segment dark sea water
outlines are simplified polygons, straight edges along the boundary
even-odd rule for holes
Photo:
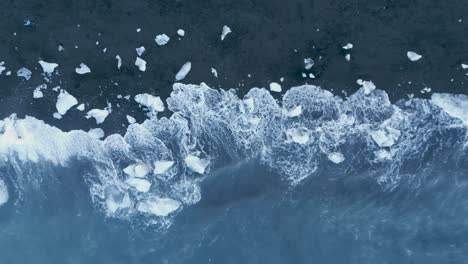
[[[20,1],[0,2],[0,66],[6,67],[0,76],[0,264],[33,264],[248,263],[438,263],[468,263],[468,100],[464,64],[468,64],[467,1],[288,1],[270,0],[208,1],[170,0],[146,1]],[[66,92],[78,101],[57,120],[58,102]],[[161,104],[143,106],[135,101],[136,95],[145,93],[162,98]],[[146,71],[140,71],[134,64],[138,47],[145,46]],[[84,117],[91,108],[110,112],[102,123]],[[179,83],[173,77],[188,60],[193,67]],[[60,64],[51,75],[43,72],[38,60]],[[164,33],[171,37],[168,45],[158,46],[154,36]],[[92,72],[80,76],[74,69],[85,62]],[[30,80],[16,75],[23,66],[32,71]],[[221,42],[222,25],[228,25],[233,31]],[[46,84],[42,98],[32,98],[40,84]],[[422,55],[421,60],[411,61],[407,55],[408,50]],[[269,91],[271,82],[281,83],[282,92]],[[312,69],[305,69],[304,58],[314,59]],[[122,68],[117,68],[116,54],[122,58]],[[137,123],[129,124],[126,115],[134,117]],[[185,36],[176,35],[178,29],[185,29]],[[86,110],[75,109],[82,102]],[[352,42],[352,50],[342,47]]]

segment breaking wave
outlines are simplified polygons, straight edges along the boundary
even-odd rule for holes
[[[253,88],[241,99],[234,90],[214,90],[205,85],[191,85],[175,84],[167,102],[168,108],[172,113],[169,118],[153,116],[142,123],[130,125],[124,135],[113,134],[100,141],[91,133],[79,130],[65,132],[32,117],[20,119],[13,115],[0,122],[0,205],[13,202],[17,206],[28,200],[29,190],[40,192],[46,182],[60,176],[47,168],[66,168],[76,163],[86,164],[80,180],[87,188],[94,206],[110,217],[133,220],[136,216],[146,217],[149,224],[169,225],[175,216],[185,208],[197,203],[203,198],[202,182],[230,164],[253,161],[257,162],[279,177],[292,190],[315,178],[334,175],[334,181],[344,181],[353,174],[363,181],[374,181],[384,193],[403,186],[415,191],[438,183],[434,173],[443,168],[451,168],[451,178],[455,180],[468,172],[467,95],[435,94],[431,100],[412,98],[391,104],[386,93],[380,90],[369,91],[361,89],[348,98],[344,99],[318,87],[308,85],[290,88],[278,101],[265,89]],[[47,173],[37,173],[46,169]]]

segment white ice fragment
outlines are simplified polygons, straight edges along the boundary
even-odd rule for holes
[[[221,38],[222,42],[228,34],[232,32],[230,28],[226,25],[224,25],[222,31]]]
[[[173,166],[175,162],[173,161],[169,161],[162,160],[154,162],[154,174],[162,174],[166,172],[167,170]]]
[[[390,152],[384,149],[380,149],[382,150],[375,151],[374,154],[376,159],[380,161],[387,160],[391,160],[393,156],[394,155]]]
[[[314,65],[314,60],[311,58],[305,58],[304,61],[304,67],[306,70],[310,70]]]
[[[107,117],[110,113],[107,109],[93,109],[89,111],[88,110],[86,117],[88,119],[93,118],[96,120],[96,124],[100,124],[104,122]]]
[[[137,32],[139,33],[141,30],[141,28],[137,28],[136,31]]]
[[[5,75],[8,76],[12,75],[11,74],[11,71],[7,71]]]
[[[417,61],[422,58],[422,55],[417,54],[417,53],[412,51],[408,51],[407,54],[407,56],[409,60],[415,62],[413,61]]]
[[[146,200],[139,203],[137,207],[137,210],[144,213],[152,214],[163,217],[167,216],[171,213],[177,210],[181,205],[181,203],[175,200],[168,198],[163,198],[154,196]]]
[[[145,70],[146,72],[146,61],[142,59],[139,57],[137,57],[135,63],[135,67],[136,65],[139,69],[139,70],[144,72]]]
[[[178,28],[177,33],[179,36],[184,36],[185,35],[185,31],[183,29],[179,29]]]
[[[3,66],[4,64],[3,60],[0,64],[0,76],[6,68],[7,67]]]
[[[315,79],[315,75],[313,73],[309,73],[308,77],[309,75],[309,78],[314,79]]]
[[[425,93],[430,93],[431,92],[431,88],[427,87],[424,87],[426,88],[423,88],[420,92],[424,94]]]
[[[288,117],[296,117],[301,115],[302,113],[302,107],[303,106],[299,105],[294,108],[295,109],[290,110],[287,114]]]
[[[141,94],[139,94],[135,96],[135,101],[140,104],[148,108],[153,111],[162,112],[166,109],[163,102],[159,96],[158,97],[145,93]]]
[[[42,60],[39,60],[39,64],[40,64],[42,68],[44,73],[48,74],[52,74],[54,72],[55,68],[59,66],[57,63],[52,63],[46,62]]]
[[[273,82],[269,84],[270,90],[270,91],[275,92],[281,92],[282,90],[282,89],[281,85],[275,82]]]
[[[128,193],[122,193],[116,190],[111,190],[106,195],[106,205],[110,213],[115,213],[117,210],[122,209],[129,208],[132,204],[132,202]]]
[[[64,50],[63,46],[61,45],[58,46],[58,51],[60,52]]]
[[[291,128],[286,131],[286,136],[287,134],[288,139],[296,143],[301,144],[306,144],[309,142],[310,138],[309,131],[305,128]]]
[[[353,48],[353,44],[351,43],[347,43],[344,47],[343,45],[343,49],[348,50]]]
[[[156,43],[161,46],[164,45],[165,45],[169,42],[170,38],[165,34],[159,34],[161,35],[157,35],[155,39]]]
[[[96,139],[100,139],[104,137],[105,135],[104,131],[100,128],[93,128],[95,129],[90,129],[88,132],[88,134],[92,137]]]
[[[375,84],[371,81],[364,81],[360,79],[358,79],[357,82],[357,84],[361,85],[364,91],[364,94],[368,95],[369,94],[376,89],[376,88]]]
[[[181,68],[176,75],[175,78],[176,81],[179,81],[185,78],[188,73],[190,72],[191,68],[191,62],[186,62]]]
[[[201,159],[198,157],[191,155],[187,155],[185,158],[185,162],[188,168],[192,171],[197,173],[202,174],[204,173],[206,168],[210,163],[210,161],[205,159]]]
[[[346,54],[345,57],[345,58],[348,62],[349,60],[350,62],[351,56],[350,54]]]
[[[218,74],[216,69],[215,68],[211,68],[211,73],[216,77],[218,77]]]
[[[463,120],[464,124],[468,126],[468,95],[458,94],[438,93],[434,93],[431,98],[431,101],[436,105],[443,109],[447,113],[451,116]]]
[[[62,120],[62,115],[61,115],[57,112],[55,112],[55,114],[54,112],[52,116],[55,118],[60,120],[61,118]]]
[[[24,67],[22,68],[17,71],[17,75],[18,77],[22,77],[26,79],[27,80],[29,80],[31,78],[32,72],[28,69]]]
[[[43,94],[41,90],[36,88],[33,92],[33,97],[34,99],[43,98]]]
[[[255,108],[254,99],[252,98],[248,98],[243,100],[245,106],[249,113],[252,113],[253,112]]]
[[[2,206],[7,203],[9,199],[9,195],[7,187],[3,180],[0,179],[0,206]]]
[[[138,164],[133,164],[128,166],[124,169],[123,170],[126,174],[132,177],[140,178],[144,178],[145,176],[149,174],[150,170],[151,170],[150,167],[144,164],[136,163]]]
[[[56,107],[57,110],[60,115],[65,115],[68,110],[72,107],[78,103],[77,99],[66,91],[62,89],[57,98]]]
[[[374,141],[379,147],[389,147],[395,144],[395,141],[398,140],[398,139],[401,134],[402,133],[398,130],[390,127],[386,127],[385,129],[380,129],[371,133],[371,137]]]
[[[345,159],[344,155],[341,153],[337,152],[333,152],[329,154],[327,155],[329,156],[327,156],[329,160],[336,164],[342,163]]]
[[[464,64],[462,63],[461,65],[462,69],[468,69],[468,64]]]
[[[85,105],[83,104],[79,104],[81,105],[77,106],[77,110],[82,111],[86,110],[85,109]]]
[[[136,53],[137,51],[138,56],[140,56],[145,52],[145,48],[146,47],[142,46],[138,48],[136,48]]]
[[[129,124],[133,124],[136,123],[136,119],[133,117],[129,115],[126,115],[127,120]]]
[[[137,178],[132,178],[134,177],[127,179],[126,182],[129,185],[135,188],[137,191],[145,193],[149,191],[151,187],[151,182],[145,179]]]
[[[115,58],[117,59],[117,68],[120,69],[122,64],[122,60],[120,56],[118,55],[117,54]]]
[[[85,64],[84,63],[80,63],[79,67],[76,67],[75,70],[76,73],[81,75],[86,74],[91,72],[90,68]]]

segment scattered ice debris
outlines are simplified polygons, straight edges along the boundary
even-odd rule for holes
[[[61,45],[58,46],[58,51],[60,52],[64,50],[65,50],[63,46]]]
[[[375,84],[371,81],[364,81],[361,79],[356,80],[357,84],[361,85],[364,90],[364,94],[368,95],[369,94],[376,89],[376,88]]]
[[[468,69],[468,64],[464,64],[462,63],[461,65],[462,69]]]
[[[161,35],[157,35],[155,39],[156,43],[160,46],[165,45],[169,42],[170,38],[165,34],[159,34]]]
[[[158,97],[145,93],[141,94],[139,94],[135,96],[135,101],[140,104],[148,108],[153,111],[162,112],[166,109],[163,102],[159,96]]]
[[[347,43],[346,45],[342,47],[343,49],[348,50],[353,48],[353,44],[351,43]]]
[[[151,187],[152,184],[148,180],[139,178],[133,178],[133,177],[126,180],[126,183],[136,189],[137,191],[145,193],[149,191]]]
[[[286,130],[286,134],[287,136],[289,141],[292,141],[299,144],[303,145],[308,143],[310,139],[309,130],[308,130],[305,128],[294,128]]]
[[[303,106],[299,105],[297,106],[293,109],[288,112],[287,111],[287,116],[290,117],[296,117],[301,115],[302,113],[302,107]]]
[[[126,115],[127,120],[129,124],[133,124],[136,123],[136,119],[133,117],[129,115]]]
[[[427,87],[423,88],[420,92],[423,94],[426,93],[430,93],[431,92],[431,88]]]
[[[63,90],[61,90],[57,98],[56,107],[57,110],[60,115],[65,115],[68,110],[75,105],[79,103],[78,102],[76,98],[68,93],[67,91]]]
[[[85,110],[85,106],[83,103],[79,105],[79,107],[78,105],[76,109],[80,111],[84,111]]]
[[[345,58],[348,62],[349,60],[350,62],[351,56],[350,54],[346,54],[345,57]]]
[[[270,91],[275,92],[282,92],[282,88],[281,85],[275,82],[273,82],[269,84],[270,90]]]
[[[417,54],[417,53],[412,51],[408,51],[407,54],[407,56],[409,60],[415,62],[413,61],[417,61],[422,58],[422,55]]]
[[[458,94],[438,93],[434,93],[431,98],[431,100],[433,103],[441,108],[448,114],[463,121],[468,127],[468,95]]]
[[[17,71],[17,75],[18,77],[22,77],[27,80],[29,80],[31,78],[32,74],[32,72],[28,69],[24,67],[22,68]]]
[[[203,175],[207,167],[210,163],[210,161],[205,159],[201,159],[198,157],[191,155],[187,155],[185,158],[185,162],[187,167],[192,171]]]
[[[125,173],[131,177],[142,178],[143,178],[150,173],[151,170],[147,165],[138,163],[136,164],[134,164],[130,165],[123,169],[124,173]]]
[[[137,57],[135,63],[135,67],[136,65],[139,69],[139,70],[144,72],[145,70],[146,72],[146,61],[142,59],[139,57]]]
[[[175,78],[176,81],[179,81],[185,78],[188,73],[190,72],[191,68],[191,62],[186,62],[181,68],[176,75]]]
[[[232,32],[230,28],[231,27],[229,27],[226,25],[224,25],[222,31],[221,38],[222,42],[228,34]]]
[[[217,70],[215,68],[211,68],[211,72],[217,79],[218,75]]]
[[[183,29],[179,29],[178,28],[177,33],[179,36],[184,36],[185,35],[185,31]]]
[[[379,147],[389,147],[395,144],[395,141],[400,137],[401,133],[400,131],[391,127],[385,127],[387,128],[377,130],[372,133],[371,132],[371,137],[374,141]]]
[[[2,206],[7,203],[9,199],[9,195],[7,187],[3,180],[0,179],[0,206]]]
[[[93,109],[89,111],[88,110],[86,117],[88,119],[93,118],[96,120],[96,124],[100,124],[104,122],[107,117],[110,113],[110,111],[106,109]]]
[[[139,33],[141,30],[141,28],[137,28],[136,31],[137,32]]]
[[[100,139],[104,137],[105,135],[104,131],[100,128],[93,128],[95,129],[90,129],[88,132],[88,134],[92,137],[96,139]]]
[[[120,56],[118,55],[117,54],[115,58],[117,59],[117,68],[120,70],[122,64],[122,60]]]
[[[156,175],[165,173],[167,170],[173,166],[175,162],[173,161],[168,161],[163,160],[159,161],[156,161],[154,164],[154,174],[156,174]]]
[[[136,53],[137,51],[138,56],[140,56],[145,52],[145,48],[146,47],[142,46],[138,48],[136,48]]]
[[[52,63],[46,62],[42,60],[38,60],[40,61],[38,62],[41,66],[43,70],[43,72],[50,75],[51,74],[54,72],[55,68],[59,66],[57,63]]]
[[[304,67],[306,70],[310,70],[314,65],[315,63],[313,59],[311,58],[305,58],[304,61]]]
[[[91,72],[90,68],[85,64],[84,63],[80,63],[79,67],[75,68],[75,71],[76,73],[81,75],[86,74]]]
[[[344,155],[341,153],[337,152],[333,152],[329,154],[327,155],[329,156],[327,156],[329,160],[336,164],[342,163],[345,159]]]
[[[181,203],[175,200],[167,198],[162,198],[154,196],[146,200],[139,203],[137,207],[137,210],[143,213],[152,214],[163,217],[167,216],[171,213],[177,210],[181,205]]]
[[[52,116],[55,118],[60,120],[61,118],[62,120],[62,115],[61,115],[57,112],[55,112],[55,114],[54,112]]]

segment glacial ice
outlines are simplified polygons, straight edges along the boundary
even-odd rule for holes
[[[27,80],[29,80],[31,78],[32,74],[32,72],[28,69],[24,67],[22,68],[17,71],[17,75],[18,77],[22,77]]]
[[[130,177],[132,178],[128,178],[126,181],[127,184],[133,187],[140,192],[141,192],[145,193],[149,191],[151,187],[151,182],[146,179],[138,178]]]
[[[269,84],[270,90],[270,91],[275,92],[281,92],[282,90],[281,85],[275,82],[273,82]]]
[[[333,152],[329,154],[327,155],[329,156],[327,156],[329,160],[336,164],[342,163],[345,159],[344,155],[341,153],[337,152]]]
[[[141,56],[145,51],[146,50],[144,46],[140,46],[142,47],[136,48],[136,49],[137,54],[140,58]]]
[[[286,131],[286,133],[289,139],[296,143],[301,144],[303,145],[308,143],[310,139],[309,131],[305,128],[291,128]]]
[[[130,177],[143,178],[150,173],[151,169],[151,168],[144,164],[138,163],[137,164],[133,164],[128,166],[124,169],[123,170],[126,174],[130,176]]]
[[[418,54],[417,53],[412,51],[408,51],[407,54],[407,56],[409,60],[415,62],[413,61],[417,61],[421,59],[422,57],[422,55]]]

